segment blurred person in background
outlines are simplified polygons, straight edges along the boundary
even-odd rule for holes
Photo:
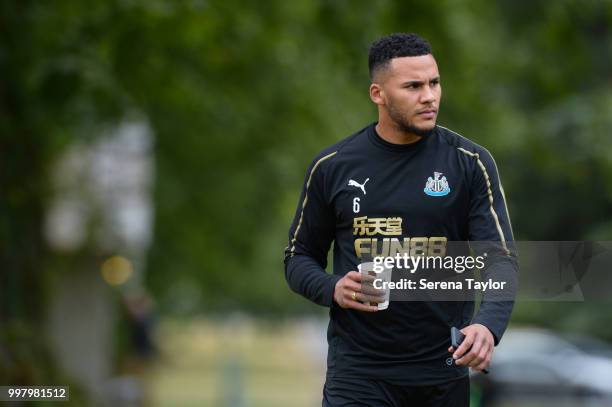
[[[127,313],[129,331],[131,355],[131,364],[136,373],[140,373],[145,372],[146,368],[157,355],[157,347],[154,340],[154,334],[156,323],[156,316],[153,298],[142,288],[127,293],[123,298],[123,302]]]
[[[367,253],[387,256],[378,247],[383,238],[438,239],[444,241],[478,241],[497,242],[498,252],[491,252],[486,272],[490,278],[501,272],[516,274],[517,266],[511,227],[502,188],[494,160],[487,150],[457,133],[436,124],[442,91],[438,68],[429,43],[415,34],[398,33],[381,38],[372,45],[369,52],[370,98],[378,107],[378,120],[319,153],[308,168],[300,199],[289,233],[289,243],[285,251],[285,275],[291,289],[317,304],[330,308],[327,371],[323,394],[323,406],[469,406],[469,367],[479,372],[487,367],[510,319],[514,301],[492,301],[484,297],[478,312],[474,316],[474,302],[393,301],[386,310],[379,310],[376,304],[384,301],[381,292],[367,287],[365,277],[355,270]],[[466,339],[457,350],[449,346],[449,330],[451,326],[461,327]],[[326,274],[327,256],[332,240],[334,244],[334,274]]]

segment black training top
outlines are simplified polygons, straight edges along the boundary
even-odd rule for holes
[[[422,385],[439,383],[465,376],[468,372],[466,366],[457,366],[449,360],[449,327],[480,323],[489,329],[498,343],[508,323],[513,305],[512,301],[487,301],[487,293],[475,317],[473,301],[452,302],[392,301],[387,310],[371,313],[342,308],[332,300],[336,282],[359,264],[366,255],[389,256],[389,239],[422,238],[445,238],[449,241],[497,241],[505,248],[496,261],[501,268],[517,270],[514,249],[509,243],[513,238],[503,192],[493,158],[486,149],[444,127],[436,126],[431,134],[412,144],[400,145],[386,142],[376,132],[374,123],[321,152],[308,168],[297,210],[289,232],[289,244],[285,252],[285,275],[291,289],[318,304],[331,307],[328,334],[328,376],[372,378],[403,385]],[[326,274],[327,254],[334,240],[334,274]]]

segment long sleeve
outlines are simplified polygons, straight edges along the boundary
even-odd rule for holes
[[[495,339],[495,344],[498,344],[509,322],[514,303],[518,279],[518,267],[512,231],[504,194],[494,160],[488,151],[484,150],[477,154],[472,155],[475,160],[474,176],[471,190],[469,224],[469,238],[477,255],[486,254],[485,268],[483,272],[483,279],[492,279],[496,281],[504,281],[508,284],[505,290],[501,293],[488,290],[483,296],[479,310],[472,322],[484,325],[491,331]]]
[[[285,252],[285,277],[291,289],[317,304],[325,306],[331,306],[336,283],[342,277],[326,273],[327,255],[335,234],[335,220],[333,212],[326,198],[324,166],[325,162],[334,156],[335,151],[314,160],[307,170],[303,188],[293,221],[289,231],[289,242]]]

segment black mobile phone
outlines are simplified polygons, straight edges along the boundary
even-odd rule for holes
[[[451,343],[452,347],[456,350],[458,348],[465,338],[465,336],[460,330],[455,327],[451,327],[451,334],[450,332],[451,339]],[[487,374],[490,372],[486,369],[482,369],[482,373]]]
[[[465,336],[460,330],[455,327],[451,327],[451,344],[455,350],[456,349],[457,349],[463,341],[465,337]]]

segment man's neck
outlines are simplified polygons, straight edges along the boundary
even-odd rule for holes
[[[390,143],[395,144],[411,144],[419,141],[422,137],[417,135],[413,133],[403,131],[394,124],[380,119],[376,126],[376,131],[381,138]]]

